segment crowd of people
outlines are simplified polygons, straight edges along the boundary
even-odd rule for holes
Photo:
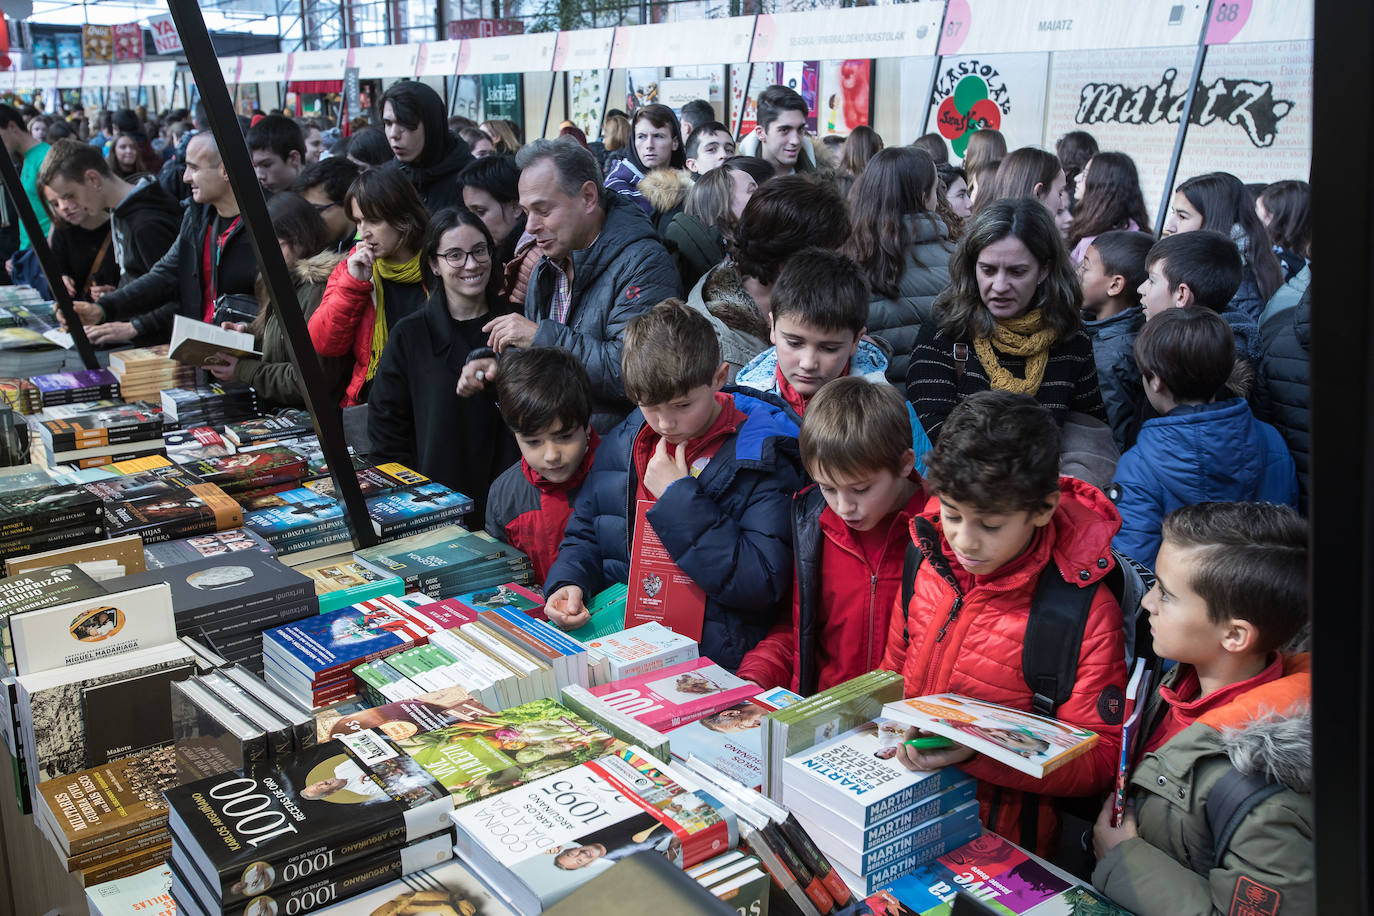
[[[782,85],[759,95],[755,130],[737,139],[706,102],[609,112],[598,141],[565,122],[558,137],[524,143],[515,124],[451,118],[434,90],[406,80],[385,91],[372,123],[324,150],[328,126],[275,113],[252,119],[245,136],[316,352],[340,408],[365,411],[370,451],[472,495],[489,532],[530,554],[556,624],[580,626],[591,596],[628,576],[631,552],[650,527],[701,603],[702,653],[757,684],[814,692],[880,666],[903,673],[908,696],[951,691],[1053,715],[1102,736],[1097,749],[1037,781],[963,749],[900,751],[916,770],[957,764],[976,777],[986,825],[1045,854],[1054,850],[1066,797],[1100,797],[1115,784],[1128,650],[1167,659],[1168,672],[1147,701],[1125,823],[1113,827],[1108,802],[1091,833],[1095,884],[1135,913],[1220,913],[1256,889],[1277,913],[1310,911],[1312,892],[1306,588],[1311,237],[1306,182],[1248,185],[1224,171],[1194,176],[1176,186],[1156,242],[1133,158],[1075,130],[1050,150],[1008,147],[996,129],[974,132],[960,165],[935,133],[896,147],[866,127],[833,144],[808,134],[806,101]],[[88,142],[77,126],[0,105],[0,137],[21,166],[90,339],[106,346],[165,341],[174,315],[251,330],[262,356],[227,360],[213,374],[252,384],[269,407],[305,403],[277,304],[264,293],[215,138],[198,115],[173,112],[162,123],[117,111]],[[1027,626],[1046,576],[1092,591],[1077,630],[1058,642],[1070,679],[1051,697],[1022,670]],[[1208,794],[1234,772],[1272,786],[1220,849],[1211,842]],[[1123,566],[1152,571],[1141,641],[1108,576]],[[20,277],[27,238],[11,260]]]

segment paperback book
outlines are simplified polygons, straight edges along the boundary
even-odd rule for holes
[[[440,524],[454,522],[460,519],[473,509],[473,501],[467,496],[435,482],[427,483],[392,490],[367,498],[368,512],[377,535],[388,537]]]
[[[346,533],[347,529],[341,505],[335,500],[321,495],[302,487],[273,494],[255,502],[260,507],[249,511],[244,518],[244,526],[257,533],[282,552],[297,549],[302,540],[330,533]]]
[[[302,410],[288,409],[273,417],[261,417],[248,421],[229,424],[225,429],[225,437],[235,445],[240,447],[264,442],[296,439],[314,434],[314,427],[309,413]]]
[[[197,560],[222,557],[242,551],[256,551],[270,557],[275,556],[275,549],[257,534],[245,528],[235,528],[228,530],[147,545],[143,552],[147,569],[160,569],[179,565]]]
[[[465,688],[452,686],[375,707],[353,711],[342,711],[332,708],[319,712],[314,718],[319,742],[369,729],[375,730],[398,742],[451,725],[472,721],[480,717],[490,717],[493,712],[474,699]]]
[[[682,761],[693,755],[746,787],[758,789],[762,781],[762,762],[761,725],[766,714],[801,701],[801,696],[783,688],[773,688],[699,720],[667,732],[673,757]]]
[[[164,450],[168,458],[174,462],[181,463],[221,457],[233,454],[234,450],[232,444],[226,442],[218,431],[209,426],[196,426],[186,429],[164,430],[162,436]]]
[[[298,571],[313,581],[322,613],[326,613],[370,599],[386,595],[398,597],[404,594],[403,584],[398,577],[381,575],[357,564],[350,554],[344,553],[323,562],[309,563],[297,567]]]
[[[262,356],[255,348],[255,342],[252,334],[236,331],[180,315],[174,316],[169,355],[176,361],[199,367],[219,367],[231,365],[223,357],[245,358]]]
[[[656,730],[663,731],[711,716],[752,697],[758,690],[757,685],[742,680],[706,658],[698,658],[646,674],[590,688],[590,692],[600,703],[629,715]]]
[[[34,809],[64,855],[71,856],[122,843],[134,837],[164,828],[167,821],[167,808],[161,794],[175,783],[175,765],[170,748],[162,748],[84,770],[38,784],[37,791],[41,804]]]
[[[414,486],[429,483],[429,478],[401,464],[392,462],[370,467],[356,469],[356,476],[361,492],[367,497],[409,486]],[[325,496],[337,498],[332,477],[325,476],[306,482],[304,485]]]
[[[241,508],[215,484],[204,482],[174,466],[109,479],[83,485],[88,492],[103,499],[109,531],[115,535],[138,534],[148,543],[168,540],[240,527],[243,521]]]
[[[186,470],[208,483],[216,484],[227,493],[236,494],[254,488],[299,481],[305,473],[305,461],[295,453],[283,448],[269,448],[219,457],[188,461],[183,464]]]
[[[995,834],[987,833],[953,851],[898,878],[868,902],[874,912],[894,916],[900,913],[919,913],[923,916],[951,916],[954,897],[961,891],[968,893],[994,912],[1017,916],[1069,889],[1073,885],[1049,869],[1040,860]]]
[[[443,864],[409,875],[331,906],[319,912],[321,916],[442,916],[513,916],[512,911],[461,861],[455,858]]]
[[[44,407],[56,404],[68,404],[105,398],[120,398],[119,379],[108,369],[62,372],[33,376],[32,381],[38,391]]]

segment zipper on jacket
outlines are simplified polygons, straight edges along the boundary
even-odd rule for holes
[[[946,620],[937,634],[935,640],[937,644],[942,641],[950,625],[956,620],[962,605],[962,597],[957,594]]]
[[[875,662],[873,655],[873,629],[876,606],[876,594],[877,576],[871,572],[870,577],[870,588],[866,632],[867,649],[866,658],[866,664],[869,669],[873,669],[881,663],[881,658]]]

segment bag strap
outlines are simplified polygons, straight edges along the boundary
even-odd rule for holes
[[[81,299],[88,299],[90,290],[94,283],[96,275],[102,265],[111,244],[112,233],[106,235],[104,240],[93,261],[84,284],[81,288]]]
[[[967,343],[961,342],[954,342],[952,349],[952,354],[954,363],[955,381],[956,387],[958,386],[966,372],[966,366],[969,359],[969,347]]]
[[[1205,814],[1213,840],[1210,858],[1202,854],[1194,865],[1196,872],[1205,875],[1221,861],[1237,829],[1251,811],[1262,802],[1282,790],[1283,786],[1256,774],[1246,774],[1232,767],[1214,784],[1205,802]]]
[[[1032,694],[1032,711],[1038,715],[1053,717],[1057,708],[1071,696],[1076,677],[1080,651],[1090,609],[1098,586],[1084,587],[1065,581],[1055,564],[1051,562],[1039,576],[1030,608],[1024,640],[1022,662],[1023,677]]]
[[[920,566],[925,558],[921,547],[914,541],[910,541],[907,545],[903,566],[902,595],[901,609],[904,623],[903,637],[905,641],[909,641],[909,633],[907,626],[910,603],[914,594],[915,579]]]

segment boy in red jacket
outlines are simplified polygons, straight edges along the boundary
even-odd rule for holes
[[[598,438],[591,426],[591,385],[585,368],[571,352],[556,348],[535,348],[511,351],[501,360],[495,384],[498,408],[521,450],[521,461],[508,469],[493,483],[488,496],[486,532],[526,553],[533,563],[537,579],[542,585],[556,557],[572,510],[572,504],[592,464]]]
[[[926,502],[919,476],[915,474],[909,415],[895,388],[853,376],[829,382],[812,398],[800,431],[800,448],[804,465],[816,484],[799,493],[793,504],[793,534],[796,557],[796,583],[791,620],[780,622],[742,662],[738,674],[764,687],[786,686],[801,694],[812,694],[877,668],[883,657],[892,605],[899,595],[910,520]],[[867,581],[869,588],[854,587]]]
[[[1051,415],[1030,396],[990,390],[966,397],[951,413],[927,459],[926,491],[935,495],[911,523],[911,534],[925,556],[916,571],[910,605],[895,602],[883,668],[902,673],[907,697],[949,692],[1032,712],[1032,694],[1021,666],[1026,630],[1039,577],[1054,574],[1080,587],[1095,589],[1082,638],[1072,693],[1053,713],[1058,720],[1099,733],[1100,739],[1093,749],[1037,780],[962,747],[920,751],[903,744],[898,755],[911,769],[931,770],[954,764],[979,780],[980,814],[986,827],[1045,856],[1053,853],[1059,827],[1053,796],[1091,796],[1112,786],[1117,768],[1126,670],[1122,615],[1116,598],[1100,582],[1112,568],[1111,539],[1121,525],[1117,511],[1099,490],[1078,480],[1060,477],[1060,432]]]

